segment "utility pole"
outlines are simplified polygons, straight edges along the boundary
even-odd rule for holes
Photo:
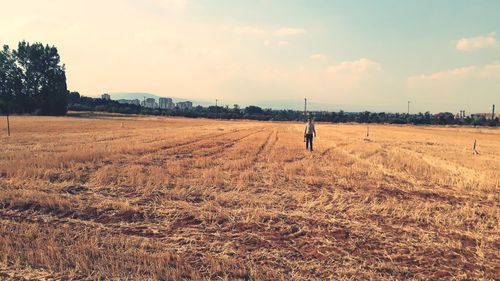
[[[304,98],[304,116],[307,120],[307,98]]]
[[[492,110],[492,120],[496,119],[495,118],[495,106],[493,103]]]
[[[409,117],[410,107],[410,101],[408,101],[408,107],[407,114]]]
[[[216,99],[216,118],[219,118],[218,107],[218,99]]]
[[[10,138],[10,125],[9,118],[9,114],[8,109],[6,114],[7,122],[8,135]]]

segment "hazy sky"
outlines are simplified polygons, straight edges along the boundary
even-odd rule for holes
[[[157,95],[209,100],[217,98],[227,104],[275,104],[278,100],[286,104],[308,97],[318,108],[387,111],[406,111],[407,100],[411,100],[412,111],[444,111],[489,112],[492,103],[500,104],[500,1],[436,0],[323,1],[311,0],[198,0],[52,0],[10,1],[0,0],[0,43],[13,47],[21,40],[46,43],[57,46],[67,70],[68,88],[89,96],[97,96],[104,92],[149,92]]]

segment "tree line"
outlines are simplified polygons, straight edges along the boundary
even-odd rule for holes
[[[149,108],[127,104],[121,104],[116,101],[82,96],[77,92],[70,92],[68,110],[81,111],[89,111],[131,114],[160,115],[167,116],[177,116],[195,118],[230,119],[245,119],[265,121],[305,121],[304,112],[297,110],[286,110],[266,109],[252,105],[242,108],[236,104],[231,107],[227,106],[197,106],[190,109],[183,109],[177,108],[171,109]],[[359,123],[419,124],[438,125],[463,125],[486,126],[497,126],[499,123],[498,117],[492,120],[484,117],[473,117],[457,118],[451,113],[447,112],[433,115],[429,112],[414,114],[375,112],[363,111],[365,112],[345,112],[341,110],[337,112],[321,111],[311,113],[316,121],[338,123],[354,122]]]
[[[4,113],[30,114],[53,115],[65,115],[67,112],[67,100],[68,94],[66,82],[65,67],[61,65],[59,53],[56,47],[37,43],[31,44],[23,41],[18,44],[17,49],[10,49],[9,45],[4,45],[0,53],[0,110]]]

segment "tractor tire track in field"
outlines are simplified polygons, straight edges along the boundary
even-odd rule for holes
[[[216,146],[220,148],[213,152],[203,153],[195,156],[198,157],[214,157],[227,150],[227,149],[232,147],[238,143],[251,136],[259,133],[265,131],[262,129],[255,131],[247,134],[234,140],[232,140],[228,142],[221,145],[217,145],[217,144],[209,148],[212,148]]]
[[[234,141],[234,140],[229,139],[228,143],[222,143],[222,144],[215,141],[217,139],[221,137],[243,132],[244,131],[251,130],[253,129],[243,129],[239,130],[236,130],[229,132],[214,135],[208,136],[200,137],[195,140],[190,141],[185,143],[182,143],[177,145],[175,144],[168,147],[162,147],[162,151],[166,150],[170,151],[173,149],[186,148],[186,146],[197,144],[201,143],[205,141],[207,143],[206,147],[200,147],[203,149],[208,149],[216,147],[223,145],[225,145]],[[249,134],[244,136],[244,137],[238,137],[236,141],[237,141],[241,138],[241,139],[258,132],[250,132]],[[189,147],[190,150],[195,149],[199,149],[201,148],[196,146],[194,147]],[[174,151],[175,155],[176,151]]]
[[[196,136],[189,140],[178,143],[160,146],[158,148],[150,149],[146,149],[145,151],[130,153],[124,152],[126,153],[118,155],[119,157],[114,156],[114,157],[111,161],[111,158],[103,160],[101,165],[96,165],[96,169],[86,177],[90,176],[93,172],[97,171],[105,166],[113,165],[124,166],[130,165],[131,162],[130,155],[139,155],[140,157],[131,161],[140,164],[149,164],[144,162],[141,158],[146,158],[150,155],[154,155],[160,152],[169,152],[171,153],[162,154],[158,155],[160,162],[164,161],[166,157],[178,154],[181,148],[187,148],[188,152],[194,150],[188,146],[205,141],[229,135],[238,133],[246,129],[236,129],[229,132],[210,134],[202,136]],[[212,147],[219,144],[214,143]],[[150,162],[152,159],[147,159],[149,160],[145,162]]]
[[[89,179],[93,173],[106,166],[114,165],[123,166],[130,165],[130,156],[138,155],[142,155],[142,157],[156,153],[160,151],[168,151],[181,148],[204,141],[208,139],[212,139],[231,134],[238,133],[244,129],[236,129],[229,132],[219,133],[213,133],[203,136],[196,136],[189,140],[174,144],[159,146],[158,148],[150,149],[143,150],[139,152],[125,152],[120,154],[116,154],[104,158],[98,163],[93,164],[92,169],[89,169],[82,173],[81,178]],[[176,154],[175,150],[171,155]],[[160,138],[155,138],[156,142]],[[135,159],[135,161],[140,161],[140,159]],[[86,181],[81,183],[84,184],[88,182]],[[164,143],[164,140],[159,141]]]
[[[98,143],[113,142],[115,141],[129,139],[135,137],[134,135],[130,134],[122,136],[116,136],[104,137],[100,139],[94,140],[93,139],[93,143]],[[82,143],[84,143],[83,141]]]
[[[149,224],[148,228],[144,226],[152,222],[134,223],[127,222],[125,225],[123,221],[111,222],[107,221],[105,217],[99,218],[92,218],[80,217],[77,215],[56,215],[48,213],[36,213],[28,211],[5,211],[0,208],[0,220],[4,220],[19,223],[41,224],[53,227],[63,226],[69,226],[75,231],[90,230],[106,230],[106,233],[117,235],[137,236],[147,238],[164,238],[171,234],[174,228],[158,227],[158,223],[155,223],[156,228],[152,229]]]
[[[280,131],[276,130],[274,132],[274,137],[270,144],[269,144],[267,148],[268,152],[271,152],[276,146],[279,140],[279,132]],[[268,159],[267,159],[268,161],[270,160]]]
[[[33,204],[29,203],[22,206],[0,206],[0,220],[5,220],[19,223],[24,222],[35,224],[41,224],[53,226],[68,225],[76,230],[89,229],[105,229],[107,233],[117,234],[121,234],[129,236],[138,236],[148,238],[165,238],[177,231],[179,227],[190,227],[199,224],[190,214],[185,212],[181,209],[173,209],[169,212],[159,216],[151,216],[151,209],[148,215],[145,209],[137,213],[112,209],[103,209],[95,207],[77,208],[71,208],[63,210],[40,206],[35,203]],[[98,201],[97,197],[90,195],[97,199],[88,201]]]
[[[171,144],[169,145],[165,145],[160,147],[161,150],[168,150],[170,149],[183,147],[189,145],[210,139],[212,139],[231,134],[237,133],[245,129],[236,129],[228,132],[220,133],[209,134],[201,136],[197,136],[190,140],[178,143]]]
[[[233,146],[239,142],[251,136],[263,131],[262,129],[255,131],[253,130],[242,136],[236,135],[236,139],[223,139],[219,141],[217,139],[222,136],[227,136],[231,134],[241,133],[246,130],[239,130],[223,134],[220,134],[210,138],[203,138],[191,141],[188,143],[184,143],[179,146],[173,146],[167,149],[163,149],[160,153],[149,153],[134,161],[140,164],[148,165],[151,163],[155,163],[162,165],[168,160],[175,159],[173,160],[188,158],[194,159],[208,157],[206,158],[211,158],[222,153],[227,149]],[[147,159],[147,163],[143,163],[143,158]],[[152,154],[154,158],[148,159]]]
[[[254,157],[254,161],[257,161],[260,155],[269,142],[272,135],[272,132],[270,132],[267,136],[264,142],[260,145],[258,147]]]
[[[273,131],[269,133],[269,134],[263,143],[259,146],[258,147],[254,157],[254,162],[259,162],[257,161],[262,160],[262,155],[264,151],[265,150],[270,151],[276,144],[278,140],[278,134],[277,130],[273,130]],[[274,136],[273,140],[272,138],[273,134]]]

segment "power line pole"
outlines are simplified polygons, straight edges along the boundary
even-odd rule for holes
[[[219,116],[218,109],[218,99],[216,99],[216,119],[219,118],[218,114]]]
[[[9,118],[9,114],[8,109],[6,114],[7,122],[8,135],[10,138],[10,125]]]
[[[307,98],[304,98],[304,116],[307,120]]]
[[[496,119],[495,118],[495,106],[493,103],[492,110],[492,120]]]
[[[410,101],[408,101],[408,107],[407,114],[409,117],[410,107]]]

